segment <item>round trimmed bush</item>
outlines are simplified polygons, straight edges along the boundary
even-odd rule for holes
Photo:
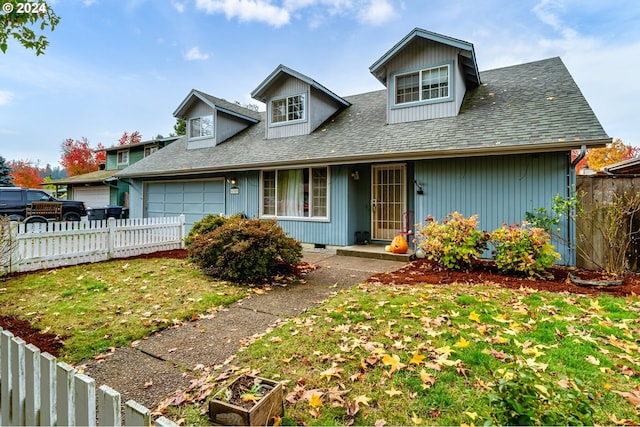
[[[226,280],[245,283],[269,280],[290,266],[300,263],[302,256],[302,246],[298,241],[286,235],[282,229],[275,220],[253,220],[236,217],[226,218],[223,223],[212,231],[196,236],[188,249],[191,260],[199,266],[206,274]]]

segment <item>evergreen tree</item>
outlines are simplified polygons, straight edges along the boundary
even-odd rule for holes
[[[10,175],[12,171],[5,160],[1,155],[0,158],[0,186],[7,186],[14,187],[13,181],[13,177]]]

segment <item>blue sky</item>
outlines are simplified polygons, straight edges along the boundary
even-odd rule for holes
[[[48,2],[62,19],[53,33],[47,33],[50,43],[45,55],[38,56],[16,44],[10,44],[6,54],[0,54],[0,155],[9,160],[27,160],[57,166],[64,139],[87,137],[92,145],[114,146],[123,132],[140,131],[144,140],[171,133],[176,119],[171,115],[192,88],[241,104],[258,103],[248,95],[281,63],[311,77],[342,97],[384,88],[368,71],[369,66],[413,29],[417,27],[474,43],[480,71],[559,56],[561,57],[610,136],[640,147],[640,127],[637,113],[640,88],[636,74],[640,64],[640,2],[634,0],[609,2],[600,0],[150,0],[56,0]]]

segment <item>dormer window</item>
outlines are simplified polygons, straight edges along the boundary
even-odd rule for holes
[[[446,65],[437,67],[425,69],[409,73],[399,74],[395,76],[395,104],[397,105],[425,101],[429,101],[446,99],[450,97],[450,65]]]
[[[274,99],[271,102],[271,124],[284,123],[296,121],[301,121],[305,119],[305,113],[306,109],[305,102],[305,95],[303,94]]]
[[[214,124],[213,115],[207,115],[205,116],[197,117],[189,119],[189,139],[200,138],[206,138],[213,137],[214,133]]]

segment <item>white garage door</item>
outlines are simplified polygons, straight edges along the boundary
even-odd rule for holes
[[[99,208],[104,208],[105,206],[110,204],[110,194],[109,187],[105,186],[86,186],[82,187],[74,187],[72,197],[73,200],[81,201],[85,203],[86,207]]]
[[[146,217],[172,217],[184,214],[187,232],[191,229],[192,225],[208,214],[219,214],[225,212],[224,179],[215,179],[217,180],[156,183],[149,183],[146,187]]]

